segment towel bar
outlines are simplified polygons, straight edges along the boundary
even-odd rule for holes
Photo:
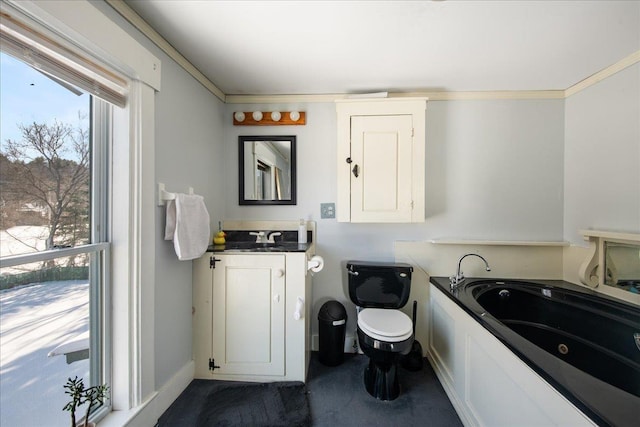
[[[158,206],[164,206],[166,201],[171,200],[175,200],[176,196],[176,193],[169,192],[164,188],[166,188],[164,183],[158,183]],[[191,187],[188,187],[188,195],[193,195],[195,190]]]

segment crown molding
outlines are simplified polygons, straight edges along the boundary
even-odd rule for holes
[[[427,98],[431,101],[460,100],[486,100],[509,99],[515,100],[520,99],[564,99],[564,90],[542,90],[540,91],[483,91],[449,92],[442,91],[434,92],[427,91],[413,92],[405,92],[389,93],[387,98]],[[350,99],[350,94],[309,94],[305,95],[226,95],[226,103],[231,104],[261,104],[284,103],[311,103],[334,102],[340,100]]]
[[[567,98],[623,70],[630,66],[640,62],[640,49],[617,62],[602,70],[579,82],[568,88],[564,92],[564,97]]]
[[[333,102],[337,99],[343,99],[347,98],[347,94],[286,94],[278,95],[274,94],[258,95],[253,94],[243,95],[236,94],[234,95],[228,94],[230,95],[226,95],[226,103],[231,104],[242,104],[246,103],[250,104],[265,103],[312,103]]]
[[[177,50],[128,5],[122,0],[105,0],[110,6],[151,41],[166,54],[177,63],[208,90],[223,102],[225,102],[225,94]]]
[[[523,90],[521,91],[453,91],[425,92],[397,93],[393,96],[400,97],[409,96],[428,97],[430,101],[437,100],[441,101],[454,100],[490,100],[509,99],[513,100],[532,99],[562,99],[564,96],[564,90]]]
[[[343,99],[348,99],[351,94],[267,94],[263,95],[251,94],[244,95],[238,94],[226,94],[221,90],[173,47],[136,12],[122,0],[105,0],[108,4],[137,29],[141,32],[213,94],[225,103],[232,104],[314,103],[332,102]],[[536,99],[564,99],[577,93],[601,81],[630,66],[640,62],[640,50],[639,50],[585,79],[563,90],[487,91],[426,91],[395,93],[389,93],[389,97],[426,97],[433,101],[464,100],[513,100]]]

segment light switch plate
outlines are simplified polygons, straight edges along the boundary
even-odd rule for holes
[[[324,219],[335,218],[335,203],[321,203],[321,218]]]

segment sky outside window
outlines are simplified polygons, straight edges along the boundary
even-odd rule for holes
[[[89,118],[89,94],[78,96],[62,86],[54,82],[46,76],[20,61],[0,51],[0,143],[3,149],[6,139],[21,139],[21,133],[17,125],[36,122],[51,124],[56,120],[76,126],[81,124],[88,128]],[[78,112],[84,112],[83,124],[79,122]]]
[[[89,166],[88,162],[90,110],[90,96],[67,88],[22,62],[4,53],[0,53],[0,150],[7,158],[3,157],[0,172],[0,256],[16,255],[60,247],[74,246],[88,242],[89,186]],[[49,140],[60,143],[56,148],[46,148]],[[37,151],[31,139],[45,147]],[[17,153],[16,158],[10,155],[12,145]],[[26,131],[33,132],[29,138],[24,137]]]

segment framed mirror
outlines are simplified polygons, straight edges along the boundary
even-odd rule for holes
[[[239,136],[239,205],[296,205],[296,136]]]

